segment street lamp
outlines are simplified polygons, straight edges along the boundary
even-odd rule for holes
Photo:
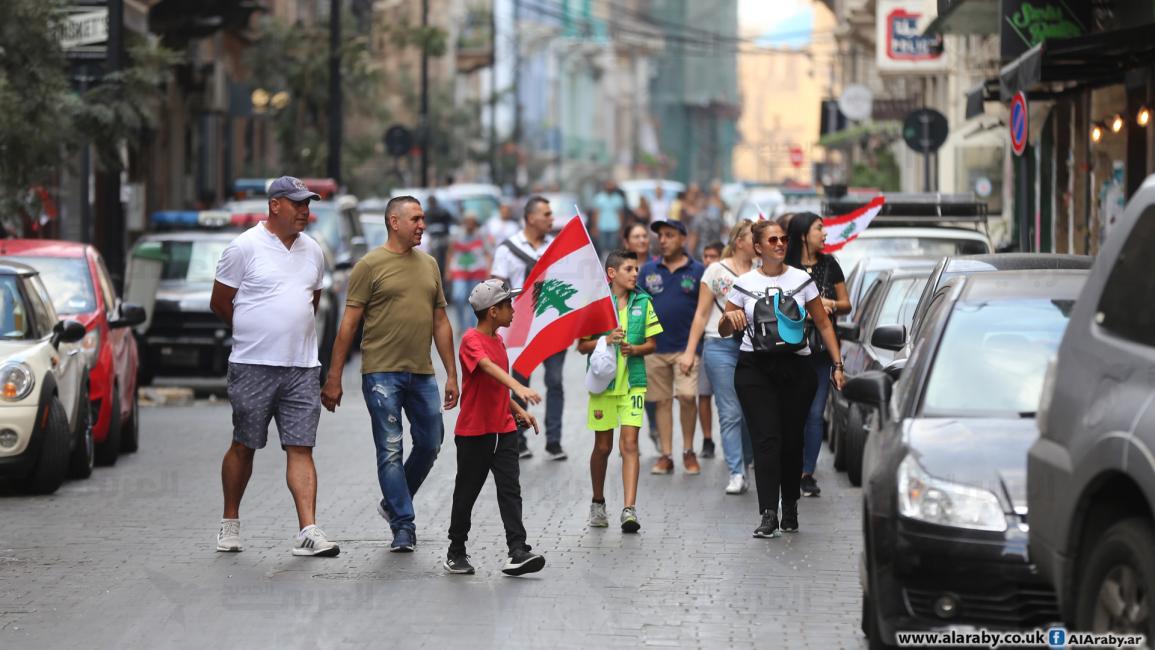
[[[1092,142],[1097,143],[1101,141],[1106,126],[1100,122],[1096,122],[1091,125],[1090,134]]]
[[[1111,123],[1111,128],[1112,132],[1117,133],[1121,131],[1125,124],[1123,117],[1119,113],[1113,116]]]
[[[1150,110],[1146,106],[1142,106],[1139,110],[1137,114],[1137,124],[1141,127],[1146,127],[1150,122],[1150,116],[1151,118]]]

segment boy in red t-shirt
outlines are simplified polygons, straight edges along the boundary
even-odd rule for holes
[[[471,525],[472,508],[490,472],[494,475],[500,514],[506,533],[509,558],[502,571],[508,575],[520,575],[540,571],[545,565],[545,557],[530,552],[522,519],[522,505],[519,478],[517,425],[539,429],[535,418],[515,403],[510,396],[510,391],[528,404],[538,404],[541,400],[540,394],[511,378],[505,345],[497,330],[510,325],[513,317],[512,294],[502,281],[491,279],[474,286],[468,298],[478,320],[477,326],[464,333],[459,347],[463,381],[459,414],[455,431],[457,454],[457,469],[449,532],[450,545],[444,565],[448,572],[458,574],[471,574],[475,572],[469,561],[465,545]]]

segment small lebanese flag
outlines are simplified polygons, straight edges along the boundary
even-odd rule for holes
[[[828,233],[828,237],[822,253],[830,254],[840,250],[859,236],[879,213],[885,201],[885,196],[878,196],[862,207],[850,213],[822,219],[824,226]]]
[[[603,267],[589,235],[579,216],[574,216],[546,249],[527,278],[521,294],[514,299],[515,316],[512,323],[504,334],[513,370],[528,377],[535,368],[547,358],[566,349],[579,338],[609,331],[618,326],[616,312]]]

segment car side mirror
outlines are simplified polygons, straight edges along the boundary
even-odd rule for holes
[[[889,402],[893,388],[893,380],[885,372],[876,370],[867,372],[847,381],[842,391],[845,397],[850,401],[877,408],[884,409]]]
[[[53,329],[52,342],[54,346],[60,343],[74,343],[83,339],[86,334],[86,329],[84,325],[77,321],[69,319],[57,322]]]
[[[892,351],[900,351],[906,342],[906,329],[904,325],[900,324],[893,325],[885,325],[876,327],[872,333],[871,338],[871,345],[874,347]]]
[[[841,340],[850,341],[858,341],[860,334],[860,328],[858,324],[846,321],[842,321],[837,323],[835,327],[837,335]]]
[[[109,322],[109,327],[113,329],[128,327],[133,327],[144,323],[147,318],[144,308],[138,305],[127,303],[122,303],[119,310],[119,317]]]

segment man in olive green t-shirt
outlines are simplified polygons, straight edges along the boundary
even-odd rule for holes
[[[391,199],[386,208],[387,242],[363,257],[351,271],[345,310],[334,346],[328,375],[321,397],[323,405],[332,412],[340,404],[343,393],[341,380],[346,358],[359,323],[365,322],[362,344],[362,389],[370,415],[376,450],[378,479],[383,497],[377,511],[388,520],[394,537],[391,552],[413,552],[416,541],[412,498],[431,469],[442,442],[444,430],[440,410],[455,408],[459,394],[451,331],[438,265],[432,257],[417,248],[425,229],[425,215],[418,200],[408,195]],[[444,402],[440,398],[430,355],[431,342],[435,344],[447,373]],[[409,421],[413,447],[406,462],[402,465],[402,410]]]

